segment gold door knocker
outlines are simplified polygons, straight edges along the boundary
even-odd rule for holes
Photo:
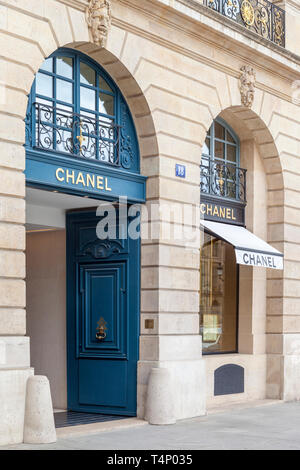
[[[103,317],[101,317],[97,324],[98,325],[96,331],[97,331],[96,335],[96,339],[101,341],[105,339],[107,335],[106,332],[108,328],[107,327],[107,321],[106,323]]]

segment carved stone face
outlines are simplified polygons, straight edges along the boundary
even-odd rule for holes
[[[241,68],[242,75],[240,77],[240,86],[241,98],[242,104],[248,107],[251,107],[253,103],[255,90],[256,75],[254,71],[251,67],[247,66],[245,66]]]
[[[93,16],[92,21],[92,26],[93,34],[95,34],[95,37],[99,36],[99,37],[103,36],[107,37],[110,23],[109,16],[109,9],[107,5],[103,3],[103,6],[97,10]]]
[[[108,34],[110,28],[111,20],[111,9],[110,4],[108,0],[96,0],[89,6],[87,13],[88,24],[90,25],[92,32],[94,42],[98,45],[103,46],[105,45]]]

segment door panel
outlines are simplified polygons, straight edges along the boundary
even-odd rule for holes
[[[101,218],[95,216],[95,212],[78,212],[67,214],[67,275],[68,371],[68,409],[75,411],[94,412],[135,416],[136,410],[139,309],[139,294],[140,246],[138,240],[99,240],[96,236],[96,226]],[[106,322],[106,338],[96,339],[98,322],[102,319]]]
[[[119,362],[120,361],[101,360],[101,362],[94,360],[86,360],[80,361],[79,368],[80,383],[79,384],[79,401],[80,405],[105,406],[122,407],[123,409],[126,405],[127,397],[127,361]]]
[[[81,305],[77,306],[80,324],[77,348],[80,357],[104,357],[113,353],[114,357],[122,357],[126,358],[127,314],[126,289],[126,268],[127,260],[122,263],[94,263],[91,265],[79,265],[81,293]],[[102,341],[97,340],[96,336],[98,323],[102,317],[106,323],[106,338]]]

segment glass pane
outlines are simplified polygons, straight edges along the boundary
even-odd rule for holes
[[[61,101],[63,101],[69,103],[73,103],[73,84],[69,82],[60,79],[56,79],[56,98]]]
[[[225,140],[225,129],[222,125],[217,122],[215,122],[215,138],[216,138],[220,139]]]
[[[42,73],[38,73],[36,79],[36,93],[47,97],[53,97],[53,77],[46,75]]]
[[[88,137],[85,137],[80,149],[80,156],[86,158],[95,159],[96,157],[97,148],[96,139]]]
[[[104,78],[100,77],[99,82],[99,88],[102,90],[107,91],[111,93],[113,93],[113,91],[106,81],[105,82]]]
[[[36,107],[36,118],[38,122],[39,118],[41,121],[46,122],[53,122],[53,103],[50,101],[39,98],[37,98],[36,101],[40,105]]]
[[[62,105],[58,105],[56,109],[56,125],[59,127],[63,127],[72,129],[73,125],[73,111],[71,107]]]
[[[64,57],[57,57],[56,62],[56,72],[57,74],[65,77],[71,79],[73,79],[73,60],[72,58]]]
[[[227,243],[214,237],[204,234],[204,244],[201,250],[200,285],[200,329],[203,339],[203,353],[217,352],[219,353],[236,351],[237,347],[237,274],[236,261],[233,247]]]
[[[234,182],[227,182],[227,197],[234,198],[236,198],[236,186]]]
[[[221,142],[215,141],[215,158],[224,159],[225,153],[224,144]]]
[[[236,142],[234,138],[233,138],[231,134],[227,129],[226,133],[226,137],[227,141],[235,144]]]
[[[38,147],[45,150],[49,150],[53,149],[53,129],[50,127],[40,124],[37,123],[36,128],[36,143],[37,147]]]
[[[73,142],[73,137],[71,132],[64,130],[60,129],[56,131],[56,150],[62,152],[70,153],[74,153]]]
[[[41,71],[42,70],[50,72],[53,72],[53,58],[49,58],[45,60],[41,67]]]
[[[229,145],[227,143],[227,160],[233,162],[237,162],[237,150],[235,146]]]
[[[112,143],[99,140],[99,160],[102,161],[110,163],[114,163],[115,158],[114,157],[114,146]]]
[[[94,110],[96,109],[96,91],[84,87],[80,87],[80,106],[83,108]]]
[[[103,114],[114,115],[114,97],[110,95],[107,95],[103,93],[100,93],[99,100],[99,112]]]
[[[95,115],[95,114],[82,111],[81,112],[81,124],[82,132],[87,135],[91,134],[96,135],[97,133],[97,121]]]
[[[82,62],[80,64],[80,82],[88,85],[95,86],[96,80],[96,75],[95,70],[94,70],[86,64]]]
[[[113,120],[100,117],[99,120],[99,134],[101,139],[103,139],[116,140],[117,136],[116,133],[116,129],[113,124],[114,124]]]

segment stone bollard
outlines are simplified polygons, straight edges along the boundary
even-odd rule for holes
[[[146,420],[153,425],[167,425],[176,423],[175,413],[174,390],[170,372],[165,368],[153,368],[151,371],[148,384],[146,407]]]
[[[25,408],[24,431],[24,443],[31,444],[47,444],[56,442],[56,434],[52,402],[49,381],[45,376],[32,376],[27,380],[26,399]]]

